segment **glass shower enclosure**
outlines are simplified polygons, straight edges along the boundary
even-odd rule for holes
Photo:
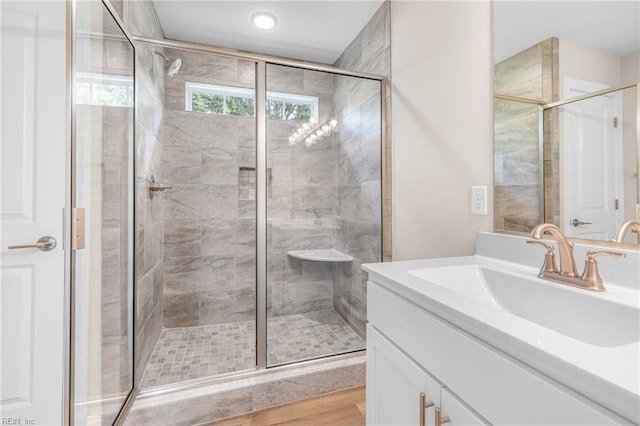
[[[133,371],[133,209],[134,85],[134,48],[110,13],[101,2],[77,2],[74,47],[73,139],[74,143],[74,157],[72,203],[76,225],[72,261],[72,376],[72,424],[112,425],[134,387]]]
[[[381,191],[382,123],[381,79],[369,78],[289,64],[269,63],[250,56],[237,56],[161,43],[146,42],[137,48],[139,57],[160,67],[178,61],[182,64],[177,73],[164,72],[153,88],[160,88],[162,121],[156,135],[160,154],[156,165],[137,173],[137,181],[149,180],[149,175],[170,188],[154,197],[151,216],[162,222],[162,316],[158,340],[151,348],[141,381],[141,391],[272,367],[362,350],[365,346],[366,286],[360,267],[362,263],[382,261]]]

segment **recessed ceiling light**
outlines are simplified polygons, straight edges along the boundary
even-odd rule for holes
[[[271,14],[264,12],[259,12],[251,15],[251,20],[258,28],[268,30],[276,26],[277,20],[275,16]]]

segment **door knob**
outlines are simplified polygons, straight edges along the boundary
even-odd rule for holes
[[[578,220],[580,219],[574,218],[571,223],[573,227],[577,227],[582,225],[586,225],[593,224],[590,222],[585,222]]]
[[[36,248],[42,251],[47,252],[53,250],[57,246],[57,242],[55,238],[50,236],[44,236],[39,238],[37,242],[33,244],[20,245],[16,245],[8,246],[8,250],[23,249],[32,248]]]

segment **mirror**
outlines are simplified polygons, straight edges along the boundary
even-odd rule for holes
[[[638,82],[640,78],[640,6],[637,2],[601,1],[553,2],[496,1],[493,8],[494,42],[494,230],[527,234],[537,224],[543,222],[556,223],[569,237],[610,242],[626,220],[639,220],[637,211],[639,202],[638,166],[640,154],[638,116]],[[639,233],[628,232],[623,243],[639,246]]]

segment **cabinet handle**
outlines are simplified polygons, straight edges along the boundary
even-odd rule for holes
[[[452,420],[447,416],[443,416],[442,417],[440,408],[435,407],[435,426],[441,426],[442,424],[450,422]]]
[[[428,401],[427,402],[425,393],[420,393],[420,421],[419,426],[425,426],[426,414],[426,408],[428,408],[434,406],[434,402],[432,401]]]

